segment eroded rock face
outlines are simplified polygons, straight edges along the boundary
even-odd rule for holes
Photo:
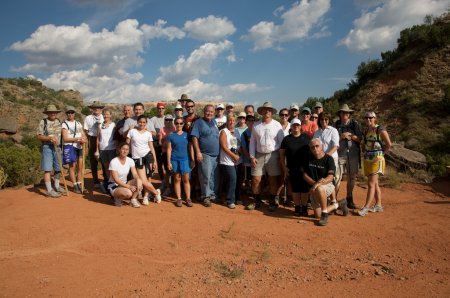
[[[17,129],[18,127],[16,119],[11,117],[1,117],[0,120],[0,133],[13,134],[17,133]]]
[[[386,155],[386,161],[400,171],[412,171],[418,169],[424,170],[427,168],[427,164],[426,157],[422,153],[405,148],[402,144],[393,143],[390,151]]]

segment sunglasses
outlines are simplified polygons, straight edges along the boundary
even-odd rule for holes
[[[175,125],[183,125],[185,123],[181,122],[175,122]]]
[[[287,117],[290,115],[288,114],[280,114],[280,117]]]
[[[175,109],[175,111],[182,111],[184,109]]]
[[[311,119],[318,119],[318,117],[316,116],[311,116]]]
[[[170,119],[165,119],[165,121],[170,122],[168,121],[172,122],[174,120]]]

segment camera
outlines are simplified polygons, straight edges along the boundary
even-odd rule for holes
[[[234,148],[234,147],[229,150],[235,154],[239,154],[237,148]]]

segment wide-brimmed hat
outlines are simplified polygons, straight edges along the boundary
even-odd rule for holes
[[[62,111],[60,110],[53,104],[50,104],[46,106],[43,112],[44,113],[56,112],[58,113]]]
[[[349,104],[343,104],[338,111],[338,115],[341,112],[345,112],[352,113],[355,111],[351,109],[350,109],[348,105]]]
[[[278,111],[274,108],[273,107],[271,102],[263,102],[265,103],[261,106],[257,108],[258,115],[259,114],[261,114],[261,110],[264,109],[270,109],[272,112],[272,114],[276,114],[277,112]]]
[[[185,101],[190,100],[187,94],[182,94],[180,98],[180,99],[177,100],[179,101]]]
[[[182,110],[183,109],[180,103],[177,103],[175,107],[175,110],[180,109]]]
[[[91,105],[87,106],[92,109],[97,108],[103,109],[106,106],[99,101],[93,101]]]
[[[66,105],[65,111],[66,113],[70,111],[72,111],[76,112],[76,111],[74,107],[70,105],[68,105],[67,107]]]

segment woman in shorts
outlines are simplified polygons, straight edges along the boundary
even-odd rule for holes
[[[109,166],[110,175],[108,185],[108,190],[110,194],[114,199],[114,206],[122,206],[122,200],[126,200],[131,199],[131,206],[136,207],[138,204],[137,197],[142,188],[142,182],[139,177],[136,170],[134,161],[128,157],[130,146],[126,143],[121,143],[118,148],[118,156],[112,159]],[[131,172],[133,179],[128,181],[127,178],[130,172]]]
[[[102,192],[106,192],[106,187],[109,180],[110,175],[109,170],[109,164],[116,155],[116,140],[114,139],[115,131],[115,123],[111,119],[111,112],[107,109],[103,109],[102,113],[104,122],[98,125],[97,134],[97,149],[94,154],[100,161],[103,169],[103,173],[105,173],[104,184],[101,184],[101,188]]]
[[[83,178],[82,166],[82,144],[87,142],[87,139],[84,133],[82,124],[79,121],[75,120],[75,108],[71,106],[67,106],[66,111],[67,119],[62,123],[61,128],[62,137],[64,144],[63,151],[64,149],[64,155],[63,160],[65,164],[68,164],[69,168],[69,175],[71,180],[73,184],[73,192],[81,194],[81,182]],[[67,162],[71,157],[65,155],[68,150],[72,150],[73,149],[68,147],[73,145],[74,159],[75,160]],[[75,168],[77,168],[77,176],[75,173]]]
[[[376,119],[376,114],[373,112],[367,112],[365,115],[365,122],[367,126],[363,134],[364,162],[364,173],[368,178],[368,187],[365,206],[358,211],[359,216],[366,216],[370,212],[383,212],[383,208],[381,202],[381,190],[379,186],[379,175],[384,175],[385,167],[385,162],[384,155],[391,147],[391,142],[388,134],[385,128],[377,124]],[[373,207],[371,206],[375,198],[375,203]]]
[[[183,117],[177,117],[174,122],[175,126],[175,131],[168,136],[167,149],[167,156],[168,170],[172,172],[173,174],[174,191],[177,198],[175,205],[178,207],[182,207],[181,189],[181,181],[182,181],[184,190],[186,197],[186,204],[189,208],[193,206],[190,196],[191,193],[189,177],[194,164],[193,159],[193,149],[188,138],[188,133],[183,131],[184,121]]]
[[[155,202],[160,203],[161,201],[161,192],[153,186],[150,179],[153,171],[157,169],[157,165],[153,143],[153,139],[151,133],[146,129],[147,123],[147,117],[144,115],[140,115],[137,120],[137,127],[130,130],[127,135],[127,143],[131,145],[131,149],[132,157],[135,162],[138,175],[142,181],[143,187],[145,191],[144,197],[142,201],[142,205],[149,205],[149,197],[150,193],[154,196]],[[138,208],[140,206],[136,199],[136,204],[132,204],[132,206]]]

